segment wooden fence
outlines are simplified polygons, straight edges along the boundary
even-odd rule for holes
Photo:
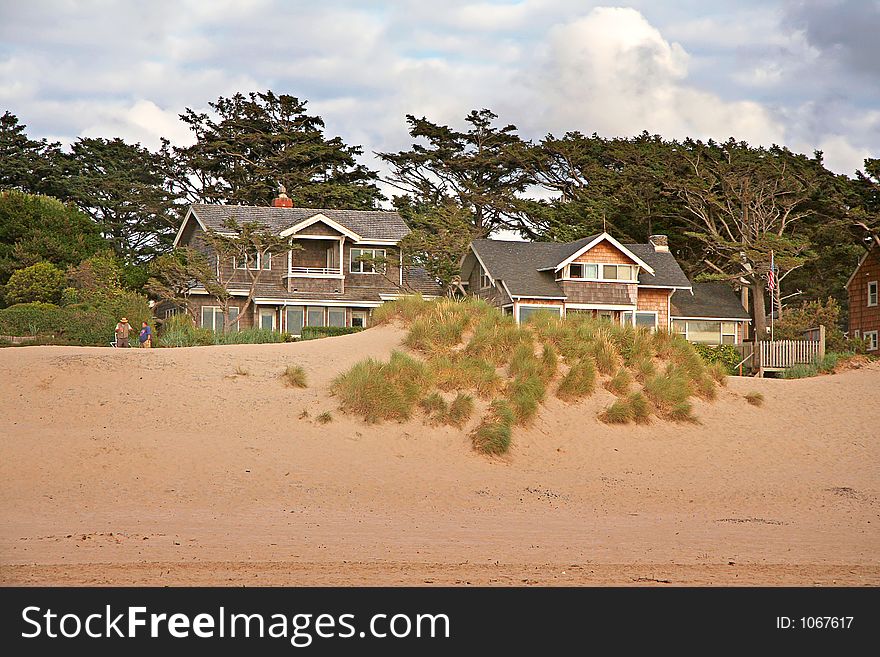
[[[758,373],[762,377],[765,371],[780,371],[798,364],[810,364],[825,357],[825,326],[820,326],[809,330],[804,333],[807,339],[799,340],[787,340],[765,341],[759,342],[759,352],[756,354]]]

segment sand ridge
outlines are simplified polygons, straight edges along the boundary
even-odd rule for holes
[[[613,397],[603,388],[585,402],[569,405],[550,397],[532,428],[515,430],[511,453],[500,459],[474,454],[466,434],[455,429],[426,427],[421,419],[370,427],[339,412],[327,388],[334,377],[362,357],[387,357],[405,335],[398,327],[378,327],[356,335],[292,344],[140,350],[29,346],[0,351],[0,582],[30,584],[492,584],[880,584],[880,363],[837,375],[792,381],[732,378],[715,403],[696,402],[697,426],[656,421],[645,427],[609,427],[594,418]],[[285,389],[278,377],[288,364],[302,364],[310,381],[306,390]],[[753,389],[765,395],[764,407],[750,406],[742,396]],[[324,426],[314,419],[327,410],[334,420]]]

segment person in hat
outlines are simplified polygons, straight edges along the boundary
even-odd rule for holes
[[[146,321],[142,323],[142,328],[139,334],[139,343],[141,348],[151,348],[152,344],[151,335],[151,328]]]
[[[116,326],[115,330],[116,342],[116,346],[121,348],[124,347],[129,347],[129,336],[131,328],[126,317],[122,317]]]

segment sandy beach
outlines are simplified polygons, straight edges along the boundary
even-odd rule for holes
[[[699,425],[654,421],[649,426],[613,427],[598,423],[596,415],[613,397],[602,388],[585,402],[570,405],[550,397],[533,427],[515,430],[511,452],[501,459],[475,454],[465,430],[427,427],[419,416],[404,424],[367,425],[340,412],[327,387],[337,374],[365,356],[386,357],[405,335],[401,328],[383,327],[348,336],[291,344],[139,350],[61,347],[27,347],[0,349],[0,580],[3,584],[128,585],[873,585],[880,585],[880,362],[831,376],[789,381],[731,378],[716,402],[695,402]],[[285,388],[278,377],[289,363],[304,366],[310,385],[304,390]],[[750,406],[742,396],[753,390],[765,395],[763,407]],[[330,411],[334,420],[321,425],[315,417]]]

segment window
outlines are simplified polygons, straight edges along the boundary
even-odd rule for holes
[[[652,330],[656,329],[658,321],[658,317],[656,312],[649,312],[635,312],[635,325],[638,327],[644,327],[651,328]],[[630,311],[623,311],[620,316],[622,325],[631,325],[633,322],[633,313]]]
[[[479,275],[479,283],[480,289],[485,289],[491,287],[492,285],[491,279],[481,265],[478,265]]]
[[[216,331],[222,331],[224,327],[224,318],[222,308],[218,306],[203,306],[201,309],[201,327],[210,329]],[[239,308],[231,305],[229,309],[230,328],[234,331],[238,331],[238,323],[233,323],[238,318]]]
[[[699,320],[673,320],[673,331],[683,336],[690,342],[715,345],[724,344],[737,344],[737,333],[736,322],[730,322]]]
[[[343,308],[328,308],[328,326],[337,327],[346,327],[346,310]]]
[[[867,283],[867,306],[878,306],[878,281],[873,281]]]
[[[324,307],[309,307],[307,311],[307,326],[325,326],[324,313]]]
[[[567,278],[578,280],[609,280],[634,281],[638,267],[627,265],[603,265],[588,263],[571,263],[568,267]]]
[[[878,331],[865,331],[863,334],[864,338],[867,342],[867,351],[874,351],[878,350]]]
[[[385,273],[385,263],[377,263],[370,260],[383,259],[386,257],[386,249],[360,249],[352,248],[350,251],[350,273]]]
[[[257,270],[261,268],[264,270],[271,270],[271,254],[267,253],[264,258],[258,253],[254,253],[252,254],[247,254],[245,258],[234,258],[233,260],[235,269],[243,269]]]
[[[367,311],[352,311],[352,326],[355,327],[365,328],[367,320]]]
[[[519,323],[524,323],[528,321],[528,319],[537,314],[543,312],[548,312],[556,314],[557,316],[561,314],[562,306],[528,305],[524,305],[520,304],[518,311],[518,319]]]
[[[300,307],[287,307],[285,313],[285,323],[286,331],[291,334],[297,336],[301,335],[302,330],[304,323],[304,308]]]
[[[259,313],[259,328],[266,330],[275,330],[275,311],[271,309],[261,309]]]

